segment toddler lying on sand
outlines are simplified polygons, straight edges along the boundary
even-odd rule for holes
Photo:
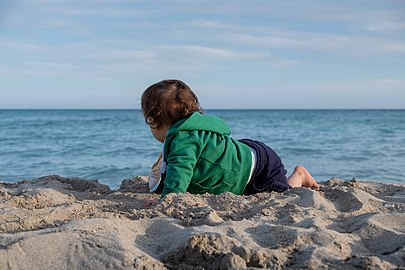
[[[278,155],[268,146],[261,142],[249,139],[236,140],[231,137],[228,125],[218,117],[203,115],[198,99],[188,85],[178,80],[163,80],[147,88],[142,95],[141,105],[145,120],[149,126],[152,134],[157,140],[163,143],[163,149],[160,162],[155,163],[150,178],[149,188],[151,192],[158,192],[163,197],[170,193],[187,192],[196,194],[201,193],[219,194],[225,192],[230,192],[242,195],[249,195],[261,192],[282,192],[291,188],[304,186],[315,189],[320,188],[315,180],[303,166],[297,166],[287,179],[285,167]],[[156,199],[148,204],[155,205]]]

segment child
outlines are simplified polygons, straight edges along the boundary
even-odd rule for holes
[[[219,194],[225,192],[231,192],[237,194],[249,195],[261,192],[281,192],[294,187],[308,187],[319,190],[319,185],[306,169],[301,166],[296,166],[291,176],[287,179],[285,169],[279,156],[269,147],[261,142],[247,139],[237,141],[231,137],[229,128],[225,122],[214,116],[203,115],[197,96],[192,91],[186,84],[178,80],[163,80],[147,88],[142,95],[141,104],[146,123],[150,126],[151,132],[156,139],[163,143],[163,161],[160,167],[161,179],[149,187],[152,191],[161,192],[161,198],[170,193],[182,192]]]

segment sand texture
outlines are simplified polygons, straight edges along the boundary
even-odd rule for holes
[[[228,193],[216,195],[171,194],[153,208],[142,209],[143,200],[159,196],[135,191],[135,187],[146,184],[143,177],[124,180],[119,190],[112,190],[96,181],[56,176],[47,176],[30,181],[22,181],[15,184],[0,183],[0,269],[254,269],[258,268],[279,269],[405,269],[405,185],[333,179],[323,183],[320,191],[300,188],[281,193],[264,193],[251,196],[239,196]]]

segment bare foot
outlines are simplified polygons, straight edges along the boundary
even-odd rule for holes
[[[294,188],[295,187],[305,187],[310,188],[315,190],[319,190],[320,188],[316,181],[312,176],[306,169],[305,167],[301,166],[296,166],[293,173],[292,174],[288,179],[288,183]]]
[[[302,186],[302,187],[306,187],[311,188],[319,191],[320,187],[312,176],[306,169],[306,168],[302,166],[298,166],[294,169],[299,171],[299,173],[303,175]]]

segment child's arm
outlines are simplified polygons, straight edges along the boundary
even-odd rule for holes
[[[164,188],[162,193],[162,197],[170,193],[186,192],[193,175],[193,171],[198,159],[200,156],[202,151],[202,147],[200,142],[194,135],[189,132],[180,132],[171,142],[169,150],[166,158],[167,162],[166,178],[164,180]]]

